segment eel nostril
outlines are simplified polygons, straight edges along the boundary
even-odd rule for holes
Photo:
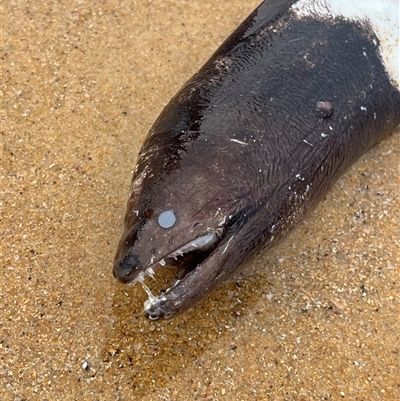
[[[138,256],[128,253],[120,260],[119,265],[119,276],[121,277],[125,277],[130,275],[134,269],[138,266],[139,262]]]

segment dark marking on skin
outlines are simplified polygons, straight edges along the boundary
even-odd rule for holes
[[[221,46],[205,65],[183,87],[170,101],[152,127],[139,155],[125,218],[125,229],[115,257],[114,276],[124,283],[140,280],[159,264],[174,264],[178,266],[178,278],[173,285],[157,298],[151,296],[145,307],[145,315],[151,319],[171,318],[193,306],[243,266],[245,262],[262,249],[270,248],[286,235],[326,194],[338,177],[363,154],[389,135],[400,124],[400,92],[390,81],[379,54],[379,41],[368,24],[339,18],[296,17],[289,8],[293,1],[272,0],[261,4]],[[180,217],[168,229],[161,227],[156,217],[165,210],[176,210]]]
[[[327,118],[331,117],[331,116],[333,112],[333,107],[331,102],[325,101],[318,101],[316,105],[316,116],[323,119],[327,119]]]

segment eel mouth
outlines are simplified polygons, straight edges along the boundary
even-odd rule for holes
[[[201,268],[201,264],[205,261],[216,248],[221,240],[222,230],[221,228],[207,234],[199,236],[155,262],[153,257],[148,267],[137,274],[135,278],[127,284],[133,285],[139,282],[142,286],[148,297],[144,305],[144,313],[149,319],[153,319],[146,311],[151,309],[153,305],[158,303],[162,298],[163,300],[167,297],[170,290],[178,285],[180,281],[190,274],[196,269]],[[157,269],[166,266],[176,267],[177,271],[175,278],[169,287],[163,291],[159,296],[154,295],[149,287],[145,282],[145,278],[149,277],[154,281],[156,280],[155,273]]]

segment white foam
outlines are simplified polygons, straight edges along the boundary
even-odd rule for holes
[[[391,79],[400,85],[399,50],[400,8],[398,0],[363,0],[359,1],[341,0],[300,0],[292,6],[292,9],[297,12],[298,16],[307,16],[311,14],[325,16],[340,16],[352,20],[367,20],[370,24],[380,41],[380,53],[386,69]]]

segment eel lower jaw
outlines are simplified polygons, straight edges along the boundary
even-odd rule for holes
[[[203,261],[200,265],[186,274],[182,279],[176,280],[172,286],[159,296],[153,296],[150,292],[148,299],[144,305],[144,316],[151,320],[163,320],[172,318],[186,311],[202,299],[216,288],[229,277],[240,263],[240,255],[233,252],[238,243],[237,239],[234,234],[221,240]]]

